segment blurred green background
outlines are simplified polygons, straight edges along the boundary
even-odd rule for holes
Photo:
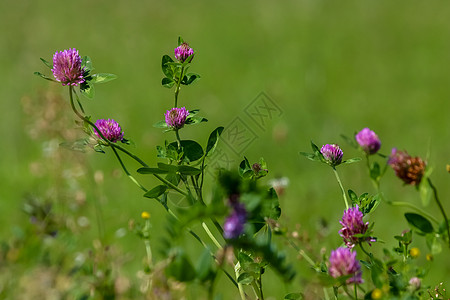
[[[173,92],[161,87],[161,55],[173,53],[178,36],[182,36],[197,51],[191,70],[203,76],[199,82],[181,91],[180,103],[190,108],[200,108],[209,121],[206,125],[193,127],[183,133],[183,138],[194,138],[205,143],[208,135],[215,127],[229,124],[235,117],[241,117],[258,136],[244,153],[252,162],[264,157],[268,163],[271,177],[282,176],[289,178],[290,184],[281,200],[283,213],[281,222],[293,230],[298,223],[313,238],[321,218],[327,220],[331,234],[324,244],[327,252],[339,245],[338,225],[343,209],[341,195],[331,170],[300,157],[298,151],[309,151],[311,138],[319,145],[330,143],[341,143],[345,158],[361,155],[343,142],[340,134],[350,135],[366,126],[377,132],[382,141],[382,153],[389,154],[392,147],[408,150],[411,155],[429,156],[428,163],[434,169],[432,177],[446,208],[450,213],[449,175],[444,168],[449,163],[450,63],[450,3],[443,1],[428,2],[420,1],[219,1],[49,1],[0,1],[0,55],[2,91],[0,128],[2,138],[0,179],[0,236],[6,240],[15,226],[29,221],[21,209],[26,194],[42,192],[57,183],[32,174],[29,167],[42,159],[46,140],[31,139],[26,128],[31,124],[21,105],[23,97],[34,99],[49,89],[67,99],[67,90],[33,75],[33,71],[49,72],[38,57],[50,60],[56,51],[74,47],[92,58],[96,71],[118,74],[119,79],[97,87],[95,100],[83,99],[85,109],[95,118],[114,118],[121,124],[127,137],[136,142],[135,152],[148,162],[156,162],[155,146],[172,137],[151,126],[173,105]],[[130,233],[119,239],[115,234],[118,229],[127,227],[129,219],[138,219],[142,210],[151,211],[155,244],[163,231],[164,211],[157,202],[142,198],[142,193],[122,175],[113,155],[85,154],[92,172],[87,174],[83,182],[87,187],[96,170],[104,170],[102,206],[106,243],[117,244],[126,252],[133,253],[127,268],[131,273],[140,268],[145,251],[142,242]],[[406,210],[382,203],[372,218],[378,236],[386,245],[375,244],[376,249],[395,246],[393,234],[399,234],[408,227],[402,215]],[[265,92],[283,111],[282,115],[271,120],[264,129],[257,127],[243,111],[261,92]],[[339,169],[345,187],[357,191],[375,193],[362,162]],[[411,187],[404,187],[389,169],[381,184],[388,199],[421,204],[419,194]],[[296,262],[300,275],[291,286],[283,286],[279,279],[267,281],[266,288],[277,298],[285,292],[303,289],[300,280],[311,275],[305,262]],[[433,285],[450,277],[449,249],[444,247],[443,253],[435,257],[427,283]],[[93,193],[86,192],[87,212],[93,225],[85,232],[86,244],[98,236],[95,221]],[[433,202],[425,209],[439,218],[439,212]],[[417,237],[414,242],[425,254],[427,250],[421,238]],[[227,151],[236,163],[243,158]],[[142,179],[148,186],[156,182],[146,177]],[[131,171],[138,168],[132,161],[128,161]]]

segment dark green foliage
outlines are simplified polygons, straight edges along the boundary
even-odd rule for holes
[[[431,222],[421,215],[414,213],[405,213],[405,217],[411,227],[416,230],[420,233],[432,233],[434,230],[432,225]]]

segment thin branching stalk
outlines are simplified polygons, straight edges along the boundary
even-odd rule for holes
[[[427,178],[427,180],[429,184],[433,191],[434,197],[435,200],[443,216],[445,223],[447,231],[449,246],[450,248],[450,228],[447,216],[441,202],[440,201],[437,194],[437,190],[435,186],[432,183],[430,178]]]
[[[116,150],[116,149],[121,151],[126,154],[137,162],[144,167],[149,167],[146,163],[138,157],[127,150],[120,146],[110,142],[102,133],[95,124],[77,110],[74,104],[73,94],[74,92],[72,85],[69,88],[69,95],[71,107],[74,112],[82,121],[87,122],[91,126],[98,132],[101,139],[105,142],[107,146],[111,146],[112,149],[122,168],[129,178],[141,189],[145,192],[149,191],[137,181],[130,173],[127,169],[125,165]],[[171,188],[188,197],[188,193],[187,193],[168,181],[157,174],[153,174],[155,177]],[[203,245],[204,248],[209,249],[206,243],[193,231],[189,228],[186,228],[189,233],[199,242]],[[222,267],[220,267],[221,269],[232,282],[236,287],[239,287],[237,283],[231,275]],[[179,219],[170,209],[167,205],[163,205],[168,213],[178,221]],[[213,253],[210,251],[211,256],[218,262]]]
[[[401,206],[410,208],[415,210],[428,218],[437,224],[439,224],[439,222],[436,218],[420,208],[411,203],[407,202],[395,201],[391,202],[389,201],[385,201],[390,205],[397,206]]]
[[[112,149],[122,168],[126,174],[130,179],[133,182],[142,190],[145,192],[149,191],[143,186],[130,174],[116,150],[116,149],[112,147]]]
[[[333,166],[333,171],[337,180],[339,185],[342,192],[342,193],[346,207],[346,209],[347,211],[349,207],[347,198],[346,193],[344,189],[341,181],[336,169]]]
[[[209,228],[205,222],[202,222],[202,226],[207,234],[213,242],[218,248],[219,249],[223,249],[222,245],[220,244],[212,233]]]
[[[316,265],[316,264],[304,251],[304,250],[299,248],[292,240],[287,237],[286,238],[287,240],[292,247],[308,262],[315,271],[320,272],[320,270]]]

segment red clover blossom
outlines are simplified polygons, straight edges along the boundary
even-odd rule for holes
[[[419,185],[423,176],[425,172],[426,163],[419,157],[412,157],[405,151],[399,151],[393,147],[388,163],[392,168],[395,172],[397,177],[404,181],[405,184],[415,185]]]
[[[365,128],[358,132],[355,136],[355,138],[360,147],[369,155],[374,154],[380,149],[381,145],[381,143],[378,137],[375,133],[375,132],[369,129],[369,128]]]
[[[165,113],[165,119],[167,126],[173,129],[177,130],[183,127],[186,121],[187,116],[189,115],[189,111],[184,108],[186,107],[181,107],[183,108],[173,108]]]
[[[175,58],[181,62],[185,62],[187,58],[193,55],[194,53],[193,49],[189,47],[190,46],[186,43],[182,43],[181,45],[174,49],[174,52]]]
[[[329,269],[329,273],[332,277],[337,278],[342,276],[353,275],[351,278],[347,279],[346,284],[355,283],[360,284],[364,282],[361,277],[362,273],[360,264],[356,258],[356,253],[347,248],[341,247],[333,251],[331,251],[331,255],[329,259],[330,265]]]
[[[81,67],[81,63],[82,61],[79,55],[77,50],[75,48],[57,52],[53,55],[53,68],[51,69],[56,80],[64,85],[77,86],[85,81],[84,77],[84,68]]]
[[[339,223],[343,226],[339,233],[341,237],[343,237],[345,243],[348,248],[353,248],[357,243],[361,241],[361,238],[354,236],[357,234],[365,234],[369,226],[369,222],[363,223],[363,213],[359,209],[358,205],[354,206],[356,207],[352,207],[345,211],[344,212],[342,219]],[[364,240],[371,242],[377,241],[373,238],[369,238]]]
[[[338,165],[342,162],[343,152],[337,144],[325,144],[327,145],[323,145],[320,151],[324,157],[327,162],[333,167]]]
[[[124,134],[121,128],[117,122],[115,120],[111,119],[98,119],[95,124],[96,126],[107,140],[111,142],[115,143],[118,141],[122,141],[123,139]],[[100,138],[101,138],[98,132],[94,128],[94,133]]]

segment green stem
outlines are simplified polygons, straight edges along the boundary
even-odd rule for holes
[[[202,160],[201,171],[201,179],[199,189],[200,187],[200,192],[202,192],[202,190],[204,179],[204,172],[206,155],[204,155]]]
[[[260,290],[261,300],[264,300],[264,297],[262,283],[262,272],[261,274],[262,269],[262,267],[259,274],[258,283],[258,285]]]
[[[129,172],[118,154],[116,150],[117,149],[121,151],[138,162],[140,164],[145,167],[149,167],[146,163],[138,157],[122,147],[116,144],[112,143],[107,139],[105,137],[95,124],[91,122],[88,118],[83,115],[79,113],[74,104],[73,93],[73,87],[69,85],[69,96],[71,107],[74,112],[82,121],[86,122],[94,128],[100,136],[103,141],[109,146],[113,149],[113,151],[118,159],[121,166],[129,178],[144,191],[147,192],[148,190],[139,183]],[[168,186],[182,194],[186,196],[188,195],[187,193],[168,181],[157,174],[153,174],[155,177]],[[209,249],[205,242],[193,231],[189,228],[186,230],[198,241],[202,244],[204,248]],[[237,282],[233,278],[225,269],[221,267],[222,270],[232,282],[237,288],[238,286]],[[172,216],[179,222],[179,218],[166,206],[168,205],[163,205],[168,213]],[[211,251],[210,253],[214,259],[215,257]]]
[[[357,285],[358,284],[354,283],[354,289],[355,299],[357,300],[358,299],[357,294]]]
[[[75,107],[72,94],[73,90],[73,86],[69,86],[69,93],[71,105],[73,110],[78,117],[93,127],[100,136],[107,146],[110,146],[119,150],[126,154],[135,160],[144,167],[149,167],[145,162],[135,155],[124,148],[114,143],[112,143],[107,139],[105,137],[95,124],[87,118],[79,113]],[[165,184],[183,195],[187,196],[188,194],[170,182],[163,178],[157,174],[153,174],[155,177]],[[131,180],[132,177],[129,176]],[[123,161],[121,164],[123,165]]]
[[[432,183],[430,178],[427,178],[429,184],[433,191],[434,197],[435,200],[443,216],[445,223],[449,240],[449,248],[450,246],[450,231],[448,219],[444,209],[438,197],[436,188]]]
[[[287,240],[292,247],[308,262],[312,267],[315,271],[320,272],[320,270],[316,265],[314,261],[301,249],[290,239],[286,237]]]
[[[347,198],[346,193],[344,189],[341,181],[336,169],[334,167],[332,168],[338,182],[345,202],[346,208],[347,211],[349,207]]]
[[[371,180],[374,185],[374,186],[377,191],[378,194],[380,189],[380,184],[379,180],[375,179],[374,180],[371,176],[371,171],[369,155],[366,152],[366,160],[369,176]]]
[[[366,251],[361,242],[360,241],[359,245],[362,251],[370,258],[372,258],[372,255]]]
[[[232,282],[237,288],[238,286],[238,284],[232,276],[221,266],[220,266],[218,261],[214,254],[209,248],[205,242],[192,230],[188,227],[186,227],[186,229],[197,241],[201,243],[204,248],[209,250],[210,254],[215,260],[217,264],[218,264],[220,268]],[[175,215],[171,209],[166,206],[164,206],[166,210],[173,218],[179,222],[180,222],[179,218]]]
[[[351,299],[353,299],[353,295],[348,291],[348,288],[346,284],[345,286],[344,284],[343,289],[345,292],[350,298]]]
[[[205,222],[202,222],[202,227],[203,227],[205,231],[216,246],[220,249],[222,249],[222,248],[221,244],[220,244],[212,233],[209,228]]]
[[[111,143],[112,149],[113,149],[115,153],[117,153],[115,149],[116,148],[133,158],[140,163],[143,167],[148,167],[148,165],[133,154],[127,150],[118,145],[112,144]],[[153,175],[162,182],[171,188],[184,195],[185,197],[189,194],[184,191],[180,189],[172,183],[167,180],[159,175],[157,174],[151,174]],[[117,157],[119,161],[126,173],[129,178],[134,182],[142,189],[146,192],[148,191],[140,185],[134,178],[126,169],[118,154],[116,154]]]
[[[198,201],[203,205],[206,206],[205,202],[203,200],[201,188],[201,185],[199,188],[198,181],[193,177],[195,176],[191,176],[191,180],[196,191],[198,197]],[[221,235],[223,235],[223,228],[214,216],[209,217]]]
[[[181,139],[179,134],[179,130],[177,129],[176,128],[175,133],[177,141],[177,145],[179,150],[181,149]]]
[[[141,165],[144,167],[148,167],[148,164],[147,164],[137,156],[132,153],[126,149],[117,144],[112,143],[111,146],[121,151],[136,161]]]
[[[420,208],[410,203],[406,202],[395,201],[395,202],[386,201],[389,205],[396,206],[400,206],[407,207],[413,209],[430,219],[437,224],[439,224],[439,221],[434,217],[426,212]]]
[[[147,219],[143,230],[144,236],[144,241],[147,257],[147,261],[150,274],[148,279],[147,286],[147,290],[151,292],[153,281],[153,272],[152,274],[153,264],[152,253],[151,248],[149,234],[150,225],[150,221]]]
[[[122,168],[126,174],[130,179],[133,182],[142,190],[145,192],[149,191],[143,186],[130,174],[116,150],[116,149],[112,147],[112,149]]]
[[[238,288],[241,299],[242,300],[246,300],[246,296],[244,291],[243,289],[243,285],[239,283],[236,284],[238,284]],[[239,272],[240,266],[240,262],[238,261],[235,266],[235,270],[236,282],[239,277],[240,273]]]
[[[153,265],[152,258],[152,253],[150,244],[149,235],[150,222],[151,221],[147,220],[146,221],[143,231],[146,236],[144,240],[145,245],[146,249],[148,264],[149,269],[151,270]]]
[[[262,293],[261,295],[261,291],[258,286],[256,281],[254,281],[256,280],[252,281],[251,286],[252,284],[252,288],[257,299],[258,300],[262,300],[263,298]]]
[[[175,92],[175,106],[173,107],[177,107],[178,97],[178,96],[180,89],[180,85],[183,78],[184,72],[184,66],[182,66],[179,79],[177,83],[176,89]]]

